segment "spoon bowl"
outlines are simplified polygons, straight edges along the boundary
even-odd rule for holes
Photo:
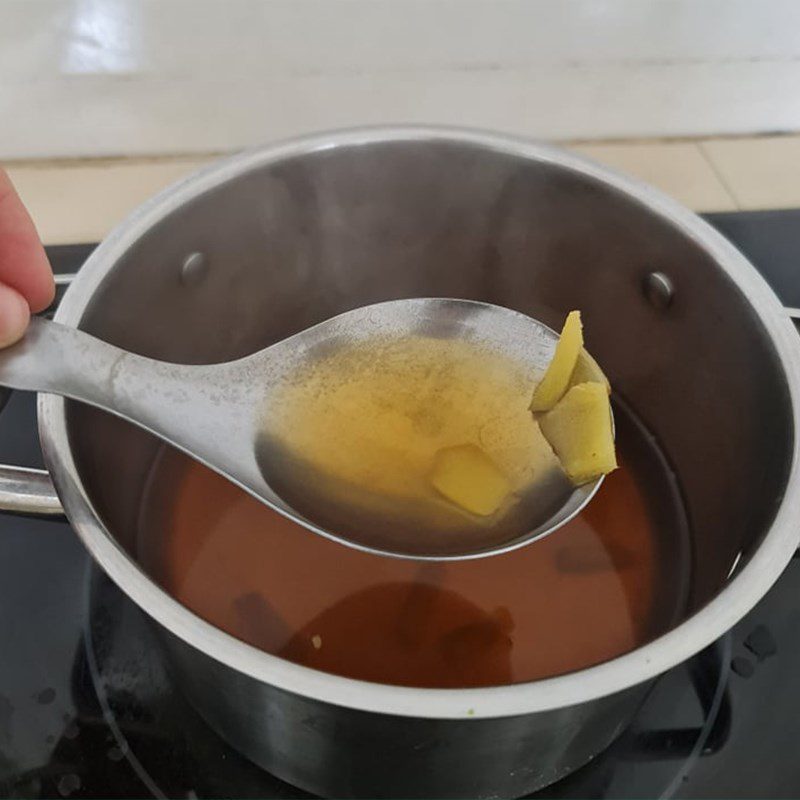
[[[515,512],[492,524],[471,527],[457,536],[437,537],[419,526],[359,526],[357,522],[325,515],[270,431],[268,423],[283,386],[301,369],[336,349],[384,337],[422,336],[441,339],[460,339],[491,349],[519,363],[534,377],[542,375],[551,359],[559,336],[550,328],[523,314],[489,304],[458,299],[429,298],[396,300],[358,308],[321,323],[239,360],[213,365],[183,365],[153,360],[115,347],[81,331],[39,318],[33,319],[24,340],[0,353],[0,386],[62,395],[103,409],[144,428],[236,483],[262,502],[316,534],[371,553],[422,560],[455,560],[487,556],[514,549],[551,533],[577,515],[599,488],[603,477],[579,487],[573,487],[559,470],[538,478],[516,505]]]

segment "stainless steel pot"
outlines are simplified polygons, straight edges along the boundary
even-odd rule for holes
[[[693,555],[690,596],[684,619],[675,629],[636,651],[586,670],[528,684],[465,690],[424,690],[363,683],[313,671],[265,654],[207,624],[162,591],[136,564],[136,521],[144,482],[159,444],[145,433],[99,412],[44,395],[38,405],[44,455],[64,510],[92,555],[117,584],[157,622],[181,687],[212,726],[248,756],[283,779],[318,794],[341,796],[520,796],[557,779],[595,756],[624,728],[655,677],[714,641],[752,607],[776,579],[797,546],[800,514],[798,439],[800,371],[796,333],[774,295],[741,254],[697,217],[649,188],[560,150],[510,138],[453,129],[359,129],[318,136],[238,155],[200,172],[147,203],[112,233],[86,263],[58,309],[57,319],[147,356],[197,363],[236,358],[348,308],[389,298],[446,295],[497,302],[556,325],[566,310],[581,307],[596,355],[619,392],[657,436],[678,478],[691,522]],[[5,469],[0,500],[17,511],[58,511],[58,503],[44,477]]]

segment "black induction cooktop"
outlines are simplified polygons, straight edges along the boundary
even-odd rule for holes
[[[68,524],[0,516],[0,797],[175,797],[288,798],[308,796],[256,767],[222,741],[193,711],[174,687],[153,643],[151,629],[140,611],[94,566]],[[663,676],[626,733],[592,763],[541,793],[547,797],[616,798],[669,797],[704,798],[788,798],[800,796],[800,635],[800,559],[796,558],[760,604],[733,630],[707,650]],[[800,210],[712,215],[708,218],[752,259],[787,306],[800,307]],[[40,466],[33,395],[17,392],[0,415],[0,462]],[[76,271],[93,245],[48,248],[56,272]]]

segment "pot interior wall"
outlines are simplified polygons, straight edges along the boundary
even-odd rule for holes
[[[550,163],[529,161],[468,144],[394,142],[323,150],[251,171],[195,198],[157,224],[116,263],[83,315],[82,328],[125,348],[167,360],[203,363],[239,357],[342,311],[368,303],[400,297],[445,296],[471,298],[508,306],[558,327],[568,309],[582,309],[589,348],[607,372],[614,387],[658,439],[677,475],[689,514],[694,562],[688,613],[705,603],[721,588],[740,552],[745,561],[765,532],[783,493],[793,437],[787,388],[771,343],[742,294],[702,248],[674,225],[604,184]],[[124,548],[133,548],[140,495],[157,444],[151,437],[107,415],[70,404],[69,433],[81,474],[96,508]],[[666,309],[649,303],[642,288],[646,276],[655,269],[669,275],[676,293]],[[203,265],[187,278],[181,266],[195,252]]]

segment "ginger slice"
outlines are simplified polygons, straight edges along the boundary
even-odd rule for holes
[[[443,448],[437,452],[431,477],[431,482],[435,489],[450,501],[471,513],[482,516],[489,516],[497,510],[511,491],[511,486],[508,479],[482,449],[472,443]]]
[[[534,391],[530,406],[532,412],[545,412],[553,408],[566,392],[583,347],[582,323],[579,311],[573,311],[568,314],[552,359],[543,377]]]
[[[609,397],[606,385],[600,382],[584,382],[571,387],[557,405],[538,419],[543,434],[553,448],[570,480],[577,485],[587,483],[617,468]]]
[[[580,383],[591,382],[599,382],[604,384],[608,393],[611,394],[611,388],[609,380],[597,362],[585,348],[581,352],[572,375],[572,384],[576,385]]]

